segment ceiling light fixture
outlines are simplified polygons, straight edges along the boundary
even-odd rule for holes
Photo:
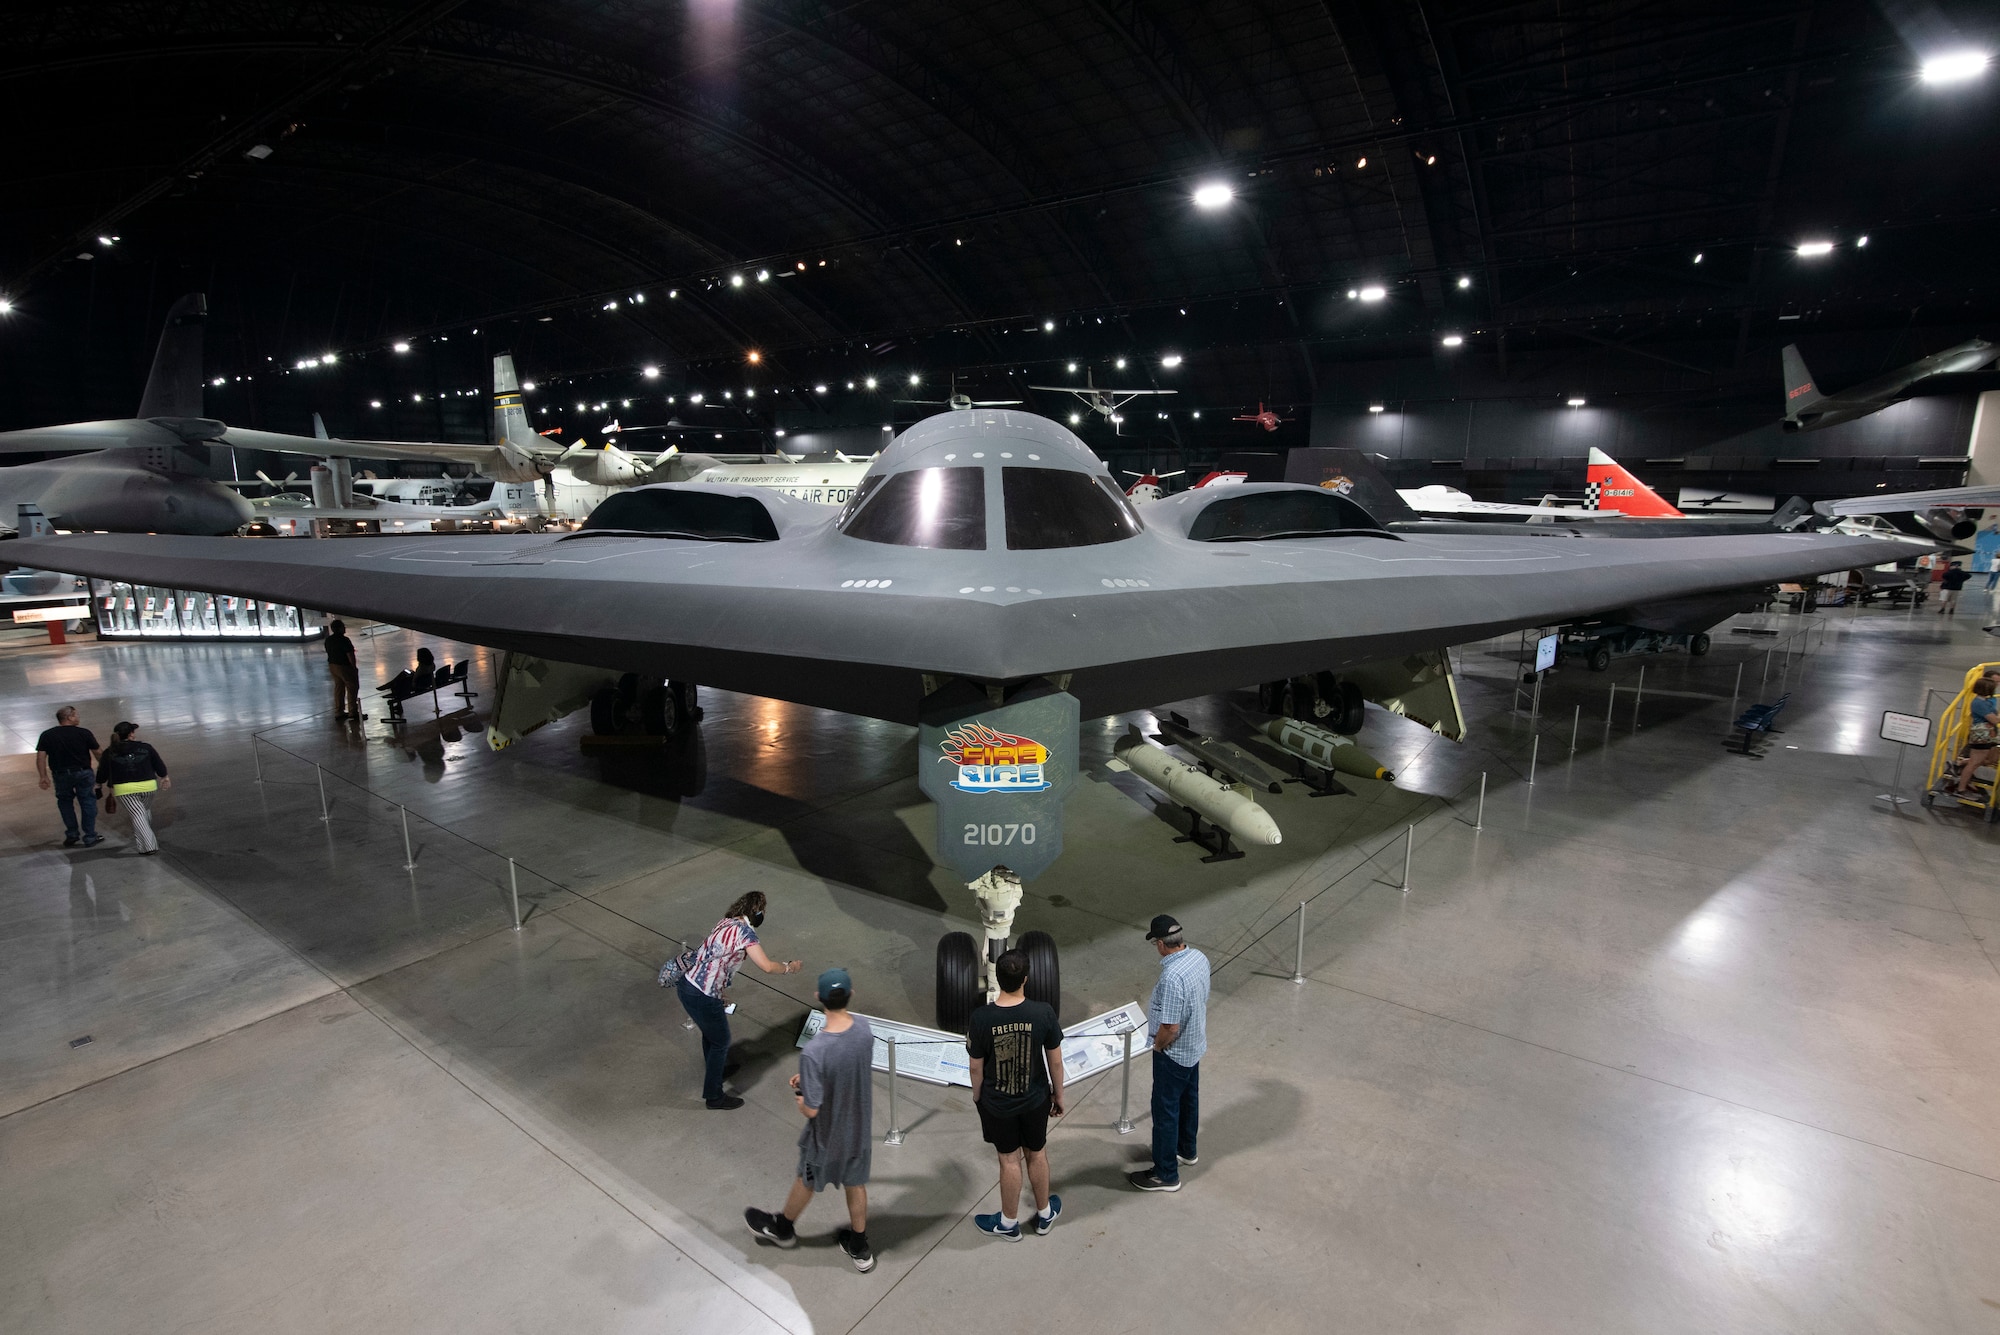
[[[400,354],[410,352],[410,343],[398,341],[392,345],[392,350]]]
[[[760,351],[753,349],[746,354],[746,361],[752,365],[756,365],[761,364],[762,356]]]
[[[1865,248],[1869,243],[1869,237],[1865,234],[1857,237],[1854,243],[1857,248]]]
[[[642,368],[642,375],[648,379],[657,379],[660,373],[658,367],[654,365],[648,365]]]
[[[1043,327],[1044,332],[1053,332],[1055,328],[1055,322],[1052,320],[1044,320]]]
[[[1819,240],[1799,243],[1795,251],[1801,258],[1814,258],[1826,256],[1834,250],[1834,242]]]
[[[920,376],[916,373],[911,373],[908,377],[908,383],[913,386],[920,384]]]
[[[1980,76],[1984,73],[1990,61],[1989,55],[1983,51],[1967,50],[1939,55],[1925,59],[1920,67],[1920,77],[1925,84],[1946,85],[1964,82]]]
[[[1368,411],[1372,414],[1380,414],[1385,412],[1385,405],[1380,403],[1371,403],[1368,407]]]
[[[1386,296],[1386,289],[1379,285],[1370,285],[1360,288],[1358,294],[1361,301],[1371,303],[1384,300]]]
[[[1199,186],[1194,192],[1192,197],[1194,205],[1205,210],[1218,210],[1229,204],[1234,199],[1234,189],[1230,186],[1216,181]]]
[[[382,401],[378,399],[370,401],[370,407],[373,409],[380,409],[382,406]]]
[[[740,274],[732,274],[729,279],[730,286],[740,288],[744,283],[744,277]]]
[[[870,390],[876,389],[878,384],[877,379],[871,376],[866,378],[864,382],[865,387]]]
[[[1182,363],[1183,359],[1179,353],[1168,353],[1162,357],[1161,364],[1163,368],[1172,369],[1178,368]]]
[[[1455,333],[1443,336],[1440,343],[1447,348],[1456,348],[1463,345],[1464,340],[1463,336]]]
[[[525,392],[531,392],[535,391],[537,387],[536,382],[531,380],[522,382],[521,389]]]
[[[1580,396],[1571,396],[1566,401],[1568,407],[1575,408],[1579,408],[1586,405],[1586,399]]]
[[[1122,370],[1126,368],[1127,360],[1123,357],[1118,357],[1115,362],[1115,368]]]
[[[1471,288],[1472,283],[1470,276],[1462,276],[1458,278],[1456,286],[1462,290]]]

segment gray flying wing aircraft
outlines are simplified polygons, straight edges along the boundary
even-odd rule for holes
[[[1062,848],[1062,797],[1077,777],[1078,720],[1258,683],[1325,676],[1367,683],[1368,698],[1394,697],[1449,673],[1444,648],[1515,628],[1551,625],[1894,559],[1879,539],[1784,533],[1628,540],[1514,532],[1392,533],[1349,498],[1323,488],[1281,483],[1192,490],[1134,511],[1091,450],[1063,426],[1029,413],[977,408],[929,417],[882,452],[843,511],[742,485],[662,484],[615,493],[572,535],[256,543],[220,538],[83,535],[30,541],[23,555],[52,570],[250,596],[385,621],[546,660],[744,692],[919,725],[920,784],[938,805],[937,858],[974,882],[987,918],[989,961],[1010,933],[1019,880],[1048,867]],[[971,938],[955,933],[939,946],[940,1014],[959,1016],[980,969]]]
[[[1911,395],[1921,382],[1940,375],[1957,377],[1993,363],[2000,354],[2000,346],[1982,339],[1973,339],[1911,363],[1878,378],[1828,396],[1818,389],[1796,345],[1786,345],[1782,351],[1786,399],[1783,427],[1788,432],[1813,430],[1866,416]]]

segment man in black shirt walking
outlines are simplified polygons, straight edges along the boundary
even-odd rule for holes
[[[40,788],[53,789],[66,831],[64,847],[93,846],[103,841],[96,831],[96,788],[94,770],[100,746],[92,732],[79,726],[77,709],[66,705],[56,712],[57,725],[41,733],[35,749]]]
[[[968,1023],[967,1042],[972,1090],[985,1141],[993,1146],[999,1159],[1000,1212],[975,1216],[975,1225],[983,1232],[1006,1241],[1019,1241],[1022,1231],[1018,1210],[1024,1171],[1038,1209],[1032,1227],[1039,1236],[1049,1233],[1061,1212],[1061,1198],[1050,1193],[1046,1141],[1049,1116],[1063,1114],[1062,1032],[1052,1007],[1024,997],[1029,962],[1024,952],[1009,949],[994,963],[1000,994],[996,1001],[974,1011]]]

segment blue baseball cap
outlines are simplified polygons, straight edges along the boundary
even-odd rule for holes
[[[818,977],[816,988],[817,994],[822,998],[835,989],[840,989],[852,993],[852,985],[849,973],[843,968],[835,967],[824,970]]]

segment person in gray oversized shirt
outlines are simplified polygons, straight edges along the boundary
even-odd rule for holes
[[[754,1208],[745,1209],[745,1221],[755,1235],[786,1249],[797,1245],[796,1221],[818,1191],[832,1185],[844,1189],[851,1227],[838,1230],[839,1245],[858,1271],[869,1272],[876,1263],[867,1238],[867,1184],[872,1157],[872,1031],[867,1021],[848,1013],[852,992],[851,978],[845,969],[831,968],[819,975],[816,992],[826,1012],[826,1023],[801,1052],[800,1071],[789,1081],[806,1122],[798,1141],[799,1155],[795,1180],[781,1212],[774,1214]]]

